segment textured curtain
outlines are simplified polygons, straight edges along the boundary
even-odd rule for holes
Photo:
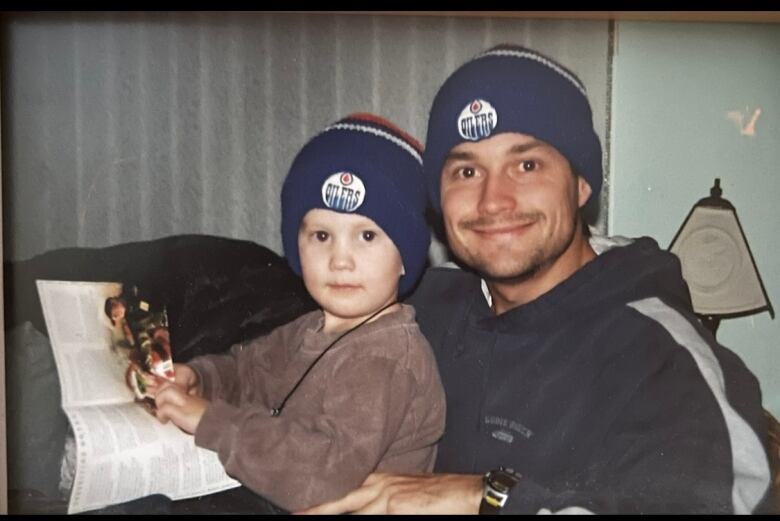
[[[4,243],[6,259],[20,260],[54,248],[74,246],[103,246],[182,233],[201,233],[253,240],[281,253],[279,198],[282,181],[298,148],[328,123],[354,111],[371,111],[387,117],[424,141],[429,106],[438,87],[457,66],[487,47],[501,43],[526,44],[558,59],[581,77],[593,102],[595,125],[607,149],[610,38],[607,22],[470,17],[230,13],[19,13],[3,15],[2,103]],[[436,243],[432,248],[433,263],[443,260],[443,249]],[[598,226],[606,220],[604,203]],[[601,201],[607,201],[608,178]]]

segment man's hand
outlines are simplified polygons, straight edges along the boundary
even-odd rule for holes
[[[483,479],[482,475],[448,474],[428,474],[408,475],[375,473],[368,476],[362,486],[340,499],[304,510],[299,514],[335,514],[348,513],[371,514],[477,514],[482,495]]]
[[[208,406],[208,401],[196,396],[189,395],[182,388],[175,384],[167,382],[159,387],[155,396],[156,416],[162,423],[172,422],[184,431],[191,434],[195,432],[200,421]]]

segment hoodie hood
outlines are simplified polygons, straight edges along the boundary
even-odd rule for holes
[[[641,237],[625,245],[616,246],[606,250],[551,290],[533,301],[510,310],[498,316],[494,316],[485,302],[486,318],[492,316],[498,323],[499,330],[501,323],[516,324],[520,321],[560,320],[561,314],[583,314],[595,309],[606,310],[648,297],[658,297],[669,305],[676,308],[685,307],[692,308],[688,287],[683,278],[680,261],[674,254],[660,249],[656,241],[649,237]]]

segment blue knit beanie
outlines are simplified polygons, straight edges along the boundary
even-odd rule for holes
[[[399,296],[413,288],[424,268],[430,243],[430,231],[425,219],[426,195],[422,169],[421,144],[386,120],[370,114],[353,114],[333,124],[309,141],[295,157],[282,189],[282,236],[285,255],[291,268],[298,274],[302,274],[298,246],[298,232],[305,214],[312,209],[323,209],[357,214],[370,218],[388,235],[400,252],[405,272],[399,281]]]
[[[534,51],[518,46],[500,45],[482,53],[463,65],[452,74],[437,93],[430,112],[424,160],[424,167],[429,195],[434,208],[441,213],[440,184],[442,168],[450,150],[462,142],[481,140],[500,133],[515,132],[530,135],[556,148],[569,162],[575,174],[583,177],[591,187],[593,198],[599,193],[602,183],[602,156],[600,142],[593,128],[592,114],[583,84],[573,73],[554,61]]]

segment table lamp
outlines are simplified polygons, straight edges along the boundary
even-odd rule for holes
[[[719,179],[715,179],[714,185],[710,190],[710,196],[700,199],[693,207],[670,244],[669,250],[681,260],[683,276],[689,286],[694,312],[714,336],[722,319],[741,317],[767,311],[774,320],[774,312],[763,284],[754,259],[733,205],[723,197]]]

